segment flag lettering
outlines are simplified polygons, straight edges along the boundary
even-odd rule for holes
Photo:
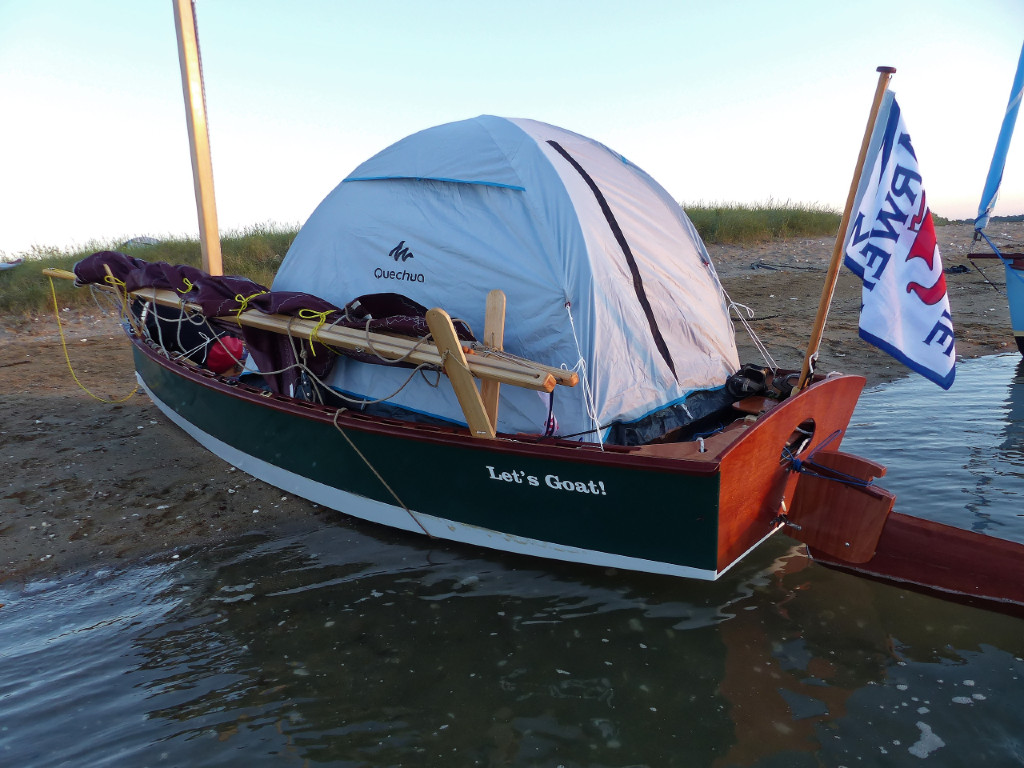
[[[928,335],[925,340],[925,344],[930,344],[935,343],[942,346],[948,339],[948,344],[944,350],[944,354],[951,354],[954,347],[954,333],[952,325],[952,319],[949,312],[943,312],[942,319],[937,322]]]
[[[845,235],[845,263],[863,282],[860,328],[861,337],[948,390],[955,377],[955,338],[944,273],[916,154],[897,104],[890,91],[876,122],[853,213],[852,222]]]

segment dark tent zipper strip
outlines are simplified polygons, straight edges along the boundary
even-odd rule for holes
[[[651,334],[658,349],[673,375],[678,379],[672,358],[657,323],[649,300],[646,294],[638,267],[629,245],[605,197],[593,179],[579,163],[560,145],[556,141],[550,140],[547,143],[566,159],[585,181],[593,193],[624,255],[632,276],[635,293],[647,319]]]

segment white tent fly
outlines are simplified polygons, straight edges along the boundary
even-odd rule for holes
[[[340,306],[365,293],[399,292],[426,306],[440,306],[482,335],[486,293],[496,287],[507,294],[505,349],[514,354],[580,372],[580,384],[575,388],[558,387],[553,397],[513,387],[502,387],[498,430],[515,433],[544,433],[553,414],[559,435],[604,441],[612,424],[636,422],[665,407],[683,402],[692,391],[720,388],[739,366],[733,331],[720,283],[696,231],[677,203],[647,174],[598,142],[538,121],[483,116],[423,130],[394,144],[359,166],[321,203],[301,229],[278,272],[273,289],[311,292]],[[447,421],[465,423],[450,386],[433,386],[420,374],[408,380],[409,371],[340,358],[328,380],[336,390]]]

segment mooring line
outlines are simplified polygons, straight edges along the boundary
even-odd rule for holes
[[[365,463],[385,488],[393,497],[396,501],[422,530],[425,535],[432,539],[436,538],[429,532],[416,515],[400,498],[394,490],[387,482],[365,455],[361,452],[337,421],[338,417],[343,409],[339,408],[335,413],[333,419],[333,423],[335,427],[344,438],[352,449]]]

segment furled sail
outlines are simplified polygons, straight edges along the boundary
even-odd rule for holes
[[[1022,48],[1007,107],[1002,123],[989,171],[986,179],[977,217],[975,221],[975,229],[980,232],[986,227],[994,209],[998,196],[1009,147],[1024,91],[1024,46]]]

